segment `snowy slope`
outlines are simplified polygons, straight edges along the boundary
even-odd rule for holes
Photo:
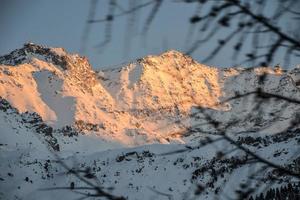
[[[262,104],[262,114],[255,110],[254,94],[242,99],[235,99],[223,104],[221,102],[235,95],[250,92],[261,86],[260,78],[263,73],[267,74],[263,87],[264,91],[300,100],[300,72],[299,67],[288,72],[278,68],[236,68],[220,69],[200,64],[187,55],[172,50],[156,56],[148,56],[115,68],[109,68],[98,71],[94,71],[86,58],[71,54],[60,48],[51,48],[30,43],[0,58],[0,125],[1,129],[0,140],[0,199],[59,199],[62,195],[71,200],[81,196],[69,190],[44,191],[39,189],[45,188],[69,186],[72,181],[77,186],[84,184],[71,174],[64,174],[65,170],[56,160],[55,153],[72,167],[84,170],[89,166],[104,188],[114,187],[112,193],[125,196],[129,199],[166,199],[170,198],[183,199],[185,195],[193,195],[199,184],[206,185],[209,189],[199,197],[206,199],[213,199],[215,194],[222,193],[221,188],[231,197],[235,195],[234,191],[244,179],[250,168],[243,153],[234,151],[223,159],[215,159],[218,151],[224,152],[231,151],[232,146],[224,141],[192,150],[191,146],[195,146],[207,136],[207,132],[217,132],[216,128],[211,126],[199,109],[203,109],[213,118],[221,122],[225,126],[236,118],[243,119],[227,129],[231,133],[247,132],[240,138],[235,138],[252,150],[262,156],[282,165],[295,159],[294,153],[299,150],[299,128],[280,133],[289,126],[291,119],[300,111],[298,105],[272,100]],[[181,149],[187,149],[183,154],[160,155]],[[263,176],[267,177],[273,171],[266,171]],[[196,128],[195,132],[191,131],[191,127]],[[212,169],[205,173],[203,169]],[[284,184],[285,177],[281,177]]]

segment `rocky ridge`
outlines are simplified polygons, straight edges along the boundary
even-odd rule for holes
[[[101,137],[113,141],[117,141],[129,145],[136,145],[150,143],[186,142],[193,137],[187,138],[186,130],[198,123],[205,122],[201,114],[195,114],[198,108],[205,108],[211,115],[225,123],[238,116],[246,120],[232,128],[234,130],[264,126],[273,120],[278,120],[275,114],[281,110],[285,103],[272,102],[264,107],[265,111],[261,122],[246,117],[253,110],[252,95],[248,99],[247,104],[239,99],[222,104],[218,103],[235,95],[250,92],[260,87],[260,78],[263,73],[267,74],[263,89],[268,92],[288,96],[292,98],[299,98],[298,84],[300,77],[299,69],[285,71],[279,68],[230,68],[220,69],[200,64],[188,56],[177,51],[171,50],[157,56],[148,56],[113,69],[93,70],[87,59],[75,54],[70,54],[61,48],[51,48],[29,43],[22,48],[0,58],[0,96],[5,99],[20,112],[35,112],[50,126],[57,129],[71,130],[70,127],[86,133],[94,132]],[[288,105],[284,110],[279,120],[286,121],[296,112],[289,112],[298,108],[293,105]],[[208,129],[212,131],[211,127],[203,125],[203,129]]]

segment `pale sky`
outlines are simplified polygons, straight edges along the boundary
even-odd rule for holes
[[[0,55],[4,55],[17,48],[20,48],[26,42],[31,42],[56,47],[63,47],[68,51],[74,53],[79,53],[83,31],[85,27],[89,8],[89,0],[1,0],[0,11],[0,25],[1,29],[0,46]],[[115,20],[113,26],[113,30],[112,41],[104,48],[102,54],[95,46],[104,40],[104,23],[96,24],[92,25],[86,46],[86,51],[80,54],[88,57],[94,68],[98,68],[116,65],[128,61],[151,54],[158,54],[168,49],[174,49],[180,51],[184,51],[186,46],[186,39],[189,27],[189,19],[193,14],[195,10],[195,4],[178,4],[171,0],[165,0],[148,33],[146,39],[141,36],[142,23],[138,23],[137,28],[132,31],[133,35],[130,49],[125,48],[125,39],[127,20],[126,16]],[[206,64],[221,67],[230,67],[233,63],[231,56],[231,48],[229,47],[215,58]],[[202,46],[191,56],[199,62],[200,62],[214,46],[214,40]],[[107,12],[107,0],[100,0],[96,9],[96,18],[104,18]],[[145,9],[138,15],[137,20],[143,22],[149,14],[149,9]],[[291,60],[291,67],[300,63],[300,58]],[[128,0],[121,0],[123,8],[127,10],[128,4]],[[274,63],[282,63],[283,59],[278,56]],[[222,37],[223,32],[218,35]]]

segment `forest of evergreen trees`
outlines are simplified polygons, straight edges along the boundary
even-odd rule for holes
[[[252,196],[248,199],[251,200],[300,200],[300,183],[296,184],[293,184],[293,185],[289,183],[288,185],[280,187],[281,188],[272,188],[270,189],[266,192],[260,193],[260,194],[255,196],[255,197]]]

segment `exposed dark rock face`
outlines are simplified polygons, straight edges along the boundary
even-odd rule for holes
[[[58,130],[58,131],[63,133],[64,136],[70,136],[68,137],[78,136],[79,132],[75,127],[68,125]]]
[[[99,130],[104,128],[105,127],[101,124],[94,124],[82,121],[83,120],[79,120],[75,122],[75,128],[79,131],[99,131]]]
[[[245,144],[250,146],[259,147],[268,146],[271,144],[283,142],[287,141],[290,139],[294,139],[298,141],[299,144],[300,142],[300,129],[298,128],[292,128],[282,132],[268,136],[268,135],[263,137],[259,136],[257,137],[247,136],[243,137],[239,137],[237,141],[239,145],[240,144]]]
[[[11,110],[15,110],[16,112],[16,109],[12,107],[8,101],[0,96],[0,110],[4,111],[5,112],[10,109]]]
[[[53,150],[57,151],[61,150],[60,149],[57,139],[53,136],[53,128],[43,122],[42,118],[36,113],[35,113],[26,112],[21,114],[23,118],[23,122],[29,125],[28,126],[28,127],[34,129],[38,134],[43,135],[43,137],[48,144]]]
[[[63,69],[67,69],[68,64],[66,56],[62,56],[57,54],[54,52],[49,48],[31,43],[26,43],[23,48],[12,51],[11,53],[0,57],[0,64],[9,65],[13,65],[13,66],[24,63],[24,61],[28,60],[30,57],[30,55],[40,55],[45,56],[45,60],[46,59],[54,64],[59,66],[63,68]]]
[[[140,152],[134,151],[130,152],[127,152],[129,153],[123,154],[121,155],[116,158],[116,162],[129,161],[133,160],[131,159],[136,159],[139,163],[144,161],[147,158],[151,158],[155,156],[154,153],[147,151]]]
[[[22,119],[22,123],[28,128],[31,129],[37,133],[42,136],[45,141],[50,147],[51,148],[56,151],[59,151],[60,149],[57,139],[53,136],[53,128],[45,123],[43,121],[41,117],[37,113],[33,112],[34,113],[29,112],[19,113],[18,110],[11,106],[9,102],[1,97],[0,98],[0,111],[6,112],[10,111],[9,113],[20,115]]]
[[[25,112],[21,114],[23,118],[23,122],[28,123],[34,125],[34,124],[38,124],[43,122],[42,118],[37,113],[33,112],[34,113],[30,112]]]

